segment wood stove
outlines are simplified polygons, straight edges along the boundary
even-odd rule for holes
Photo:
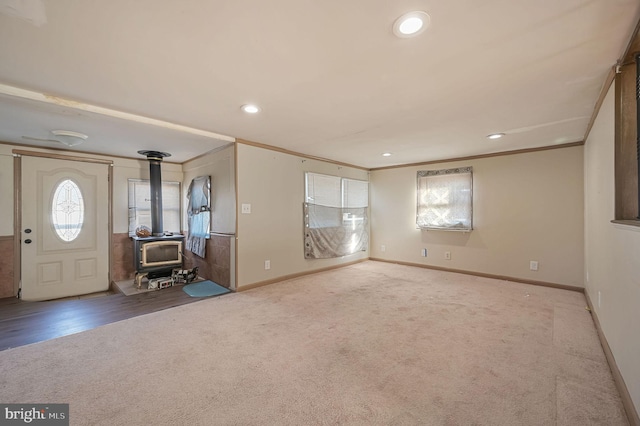
[[[141,288],[141,282],[144,277],[153,278],[171,276],[174,268],[182,269],[183,259],[183,235],[165,235],[163,230],[162,211],[162,195],[161,162],[171,154],[155,151],[138,151],[140,155],[145,155],[150,165],[150,196],[152,227],[150,237],[134,237],[134,258],[136,274],[135,280],[137,287]]]

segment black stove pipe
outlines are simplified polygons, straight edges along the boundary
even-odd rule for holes
[[[152,233],[153,236],[162,236],[164,232],[163,231],[162,203],[162,196],[161,165],[161,160],[153,159],[149,159],[150,169],[150,197],[151,205]]]
[[[170,156],[170,154],[157,151],[138,151],[139,154],[146,156],[149,162],[150,178],[150,197],[151,209],[152,231],[152,236],[164,236],[162,210],[162,191],[161,164],[164,158]]]

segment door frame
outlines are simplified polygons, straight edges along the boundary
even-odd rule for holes
[[[113,276],[113,250],[112,246],[113,226],[113,169],[114,165],[112,160],[89,157],[83,157],[64,154],[60,154],[45,152],[15,149],[11,150],[14,158],[14,284],[14,296],[19,296],[22,270],[21,260],[22,254],[22,246],[21,242],[22,228],[22,165],[21,156],[27,156],[99,164],[108,165],[108,170],[108,262],[108,276],[109,288],[112,287],[111,277]]]

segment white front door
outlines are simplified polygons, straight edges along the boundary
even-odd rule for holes
[[[22,216],[21,245],[21,296],[23,300],[45,300],[108,290],[109,284],[109,233],[108,220],[109,216],[108,165],[38,157],[22,156],[21,212]]]

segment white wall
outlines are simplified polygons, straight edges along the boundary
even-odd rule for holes
[[[585,146],[585,246],[586,268],[586,290],[592,301],[603,332],[609,344],[619,369],[625,381],[637,411],[640,409],[640,333],[638,329],[640,322],[640,227],[613,224],[615,206],[614,161],[614,112],[615,92],[613,84],[604,101]]]
[[[372,234],[371,257],[509,277],[583,287],[583,148],[580,146],[530,153],[445,163],[371,171]],[[461,166],[473,166],[473,230],[469,233],[445,231],[423,231],[416,228],[416,175],[418,170],[436,170]],[[531,259],[539,262],[539,270],[535,272],[529,269]],[[428,248],[428,257],[421,257],[422,248]],[[445,260],[444,251],[451,251],[451,260]]]
[[[236,222],[235,173],[234,145],[232,144],[183,164],[184,184],[182,189],[183,197],[183,230],[187,229],[186,211],[187,205],[187,191],[192,180],[196,177],[209,175],[211,179],[211,198],[212,220],[211,233],[235,234]]]
[[[0,204],[0,216],[3,220],[0,220],[0,236],[10,236],[14,234],[13,223],[14,214],[13,210],[14,206],[13,197],[13,175],[14,171],[13,162],[14,160],[11,151],[12,147],[5,145],[0,145],[0,198],[2,201]]]
[[[367,251],[336,259],[305,259],[303,248],[303,213],[304,191],[304,172],[308,171],[363,180],[368,180],[368,171],[340,166],[322,161],[307,159],[288,154],[238,143],[237,148],[238,206],[244,203],[251,203],[251,214],[238,214],[238,286],[240,287],[292,274],[315,270],[369,257]],[[264,260],[271,260],[271,270],[264,270]]]

